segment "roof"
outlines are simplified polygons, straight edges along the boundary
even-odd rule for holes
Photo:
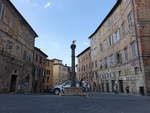
[[[106,21],[113,13],[118,7],[121,3],[122,1],[123,0],[118,0],[114,6],[108,14],[104,19],[101,24],[100,24],[96,30],[93,34],[89,36],[89,39],[93,37],[98,31]]]
[[[45,56],[48,57],[45,53],[38,48],[37,47],[33,47],[36,48],[34,49],[41,53]]]
[[[50,59],[46,59],[47,61],[54,62],[54,61]]]
[[[54,58],[54,59],[51,60],[55,60],[62,61],[62,60]]]
[[[38,35],[37,34],[29,24],[21,14],[16,8],[10,0],[7,0],[8,2],[17,13],[25,23],[33,33],[34,35],[34,37],[38,37]]]
[[[87,48],[78,55],[76,56],[79,57],[90,49],[90,47]]]

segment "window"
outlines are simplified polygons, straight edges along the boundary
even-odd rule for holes
[[[132,57],[136,57],[137,55],[136,46],[136,42],[135,41],[131,43],[131,49]]]
[[[111,34],[108,39],[109,46],[111,46],[113,43],[113,36]]]
[[[106,51],[108,47],[108,45],[107,40],[104,40],[103,45],[103,51]]]
[[[84,72],[85,70],[85,64],[83,68],[84,68]]]
[[[116,36],[117,34],[117,41],[120,40],[120,29],[118,29],[117,32]]]
[[[49,81],[49,77],[47,77],[47,84]]]
[[[139,72],[139,67],[134,67],[135,74],[138,74]]]
[[[109,56],[107,60],[108,67],[110,67],[112,65],[111,60],[111,56]]]
[[[18,52],[20,49],[20,48],[17,44],[16,49]]]
[[[97,61],[95,61],[95,67],[97,67]]]
[[[129,4],[130,0],[125,0],[125,5],[127,6]]]
[[[116,32],[114,32],[113,35],[113,40],[115,44],[117,42],[116,38],[117,40],[116,36]]]
[[[23,54],[23,59],[26,60],[27,56],[27,54],[25,50]]]
[[[121,64],[122,62],[122,55],[119,51],[117,54],[117,64]]]
[[[80,66],[78,69],[80,73]]]
[[[13,49],[13,42],[8,40],[6,46],[7,49]]]
[[[100,51],[103,52],[103,46],[104,45],[100,44]]]
[[[88,69],[88,64],[86,64],[86,69]]]
[[[89,63],[89,69],[91,69],[91,65]]]
[[[124,53],[125,61],[129,60],[128,59],[128,49],[126,48],[124,49]]]
[[[47,62],[47,66],[50,66],[50,62],[48,60]]]
[[[47,74],[50,75],[50,70],[47,70]]]
[[[111,67],[114,63],[114,56],[112,54],[110,57],[110,65]]]
[[[132,28],[133,24],[133,16],[132,18],[133,14],[132,16],[132,10],[128,15],[128,22],[129,30]]]
[[[32,60],[31,59],[31,55],[28,56],[28,61],[31,62]]]
[[[3,16],[4,6],[1,2],[0,4],[0,18],[1,20]]]
[[[92,69],[94,67],[94,63],[92,61]]]
[[[79,62],[80,64],[80,59],[78,60]]]
[[[38,55],[36,53],[36,62],[38,62]]]
[[[125,23],[123,22],[121,26],[121,31],[123,37],[125,34]]]
[[[120,29],[118,29],[113,35],[114,40],[113,38],[114,42],[115,43],[120,40]]]
[[[105,57],[104,60],[104,67],[107,68],[107,57]]]
[[[118,73],[120,78],[122,72],[120,70]]]
[[[40,55],[40,64],[42,64],[42,57]]]
[[[104,68],[102,66],[102,61],[100,61],[100,69]]]

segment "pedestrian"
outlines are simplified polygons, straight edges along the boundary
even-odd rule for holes
[[[87,83],[86,86],[86,97],[89,97],[91,92],[91,87],[89,83]]]
[[[84,93],[86,90],[86,83],[83,79],[83,77],[80,81],[80,86],[82,89]]]
[[[80,87],[82,87],[83,78],[82,78],[79,83]]]
[[[96,88],[97,86],[95,82],[93,84],[93,91],[96,92]]]
[[[113,90],[114,88],[114,93],[116,93],[117,95],[118,91],[118,85],[114,85]]]
[[[87,83],[87,92],[90,92],[91,90],[90,84]]]
[[[129,94],[129,86],[127,86],[126,89],[127,94]]]

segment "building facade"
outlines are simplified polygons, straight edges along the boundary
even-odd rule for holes
[[[48,56],[46,54],[36,47],[34,47],[34,55],[33,70],[33,84],[32,82],[33,86],[33,92],[35,93],[39,93],[44,92],[46,88],[45,89],[46,74],[46,61]]]
[[[57,85],[62,83],[67,80],[69,80],[70,76],[70,67],[66,65],[64,65],[62,64],[62,60],[57,59],[53,59],[53,85]]]
[[[32,69],[33,57],[34,45],[35,37],[37,37],[37,35],[35,32],[23,17],[9,0],[0,0],[0,91],[1,93],[16,92],[31,92],[32,90]]]
[[[46,76],[45,87],[48,89],[53,86],[53,67],[54,61],[52,60],[47,59],[46,64]]]
[[[88,83],[89,83],[93,90],[96,90],[94,88],[96,87],[94,86],[95,84],[93,80],[94,78],[92,77],[94,77],[92,73],[92,68],[93,66],[91,60],[91,48],[89,47],[87,48],[77,56],[78,61],[77,70],[77,80],[81,81],[80,80],[82,79]]]
[[[150,95],[150,45],[149,47],[150,39],[150,9],[149,4],[150,6],[150,0],[118,0],[117,2],[110,12],[96,30],[89,38],[91,43],[91,60],[94,65],[92,70],[95,82],[97,86],[101,86],[97,89],[102,92],[111,92],[116,91],[122,93],[127,93],[127,86],[131,94],[142,94]]]

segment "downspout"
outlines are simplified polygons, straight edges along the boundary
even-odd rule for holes
[[[137,50],[138,54],[139,59],[138,57],[139,61],[139,67],[141,72],[142,72],[142,68],[141,57],[139,47],[139,43],[138,38],[140,41],[140,38],[138,34],[138,30],[137,25],[138,24],[135,13],[135,5],[133,1],[134,0],[131,0],[132,4],[132,8],[133,12],[134,23],[135,27],[134,26],[135,30],[135,33],[137,45],[137,49],[138,51]]]

